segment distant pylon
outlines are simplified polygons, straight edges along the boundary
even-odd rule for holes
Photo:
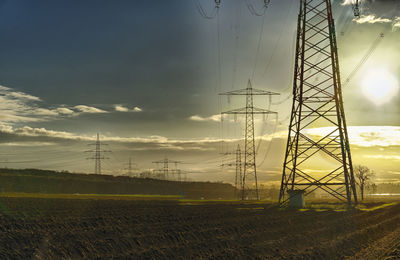
[[[238,144],[236,152],[236,164],[235,185],[235,197],[237,197],[237,191],[240,190],[242,200],[244,197],[244,193],[243,195],[244,190],[243,185],[242,166],[241,159],[241,149],[239,144]]]
[[[128,163],[124,165],[127,165],[128,167],[123,170],[127,170],[127,175],[131,177],[134,175],[133,170],[137,171],[138,170],[137,165],[136,163],[132,162],[132,157],[129,157]],[[136,167],[133,167],[134,166]]]
[[[131,175],[132,175],[132,161],[131,157],[129,157],[128,168],[128,174]]]
[[[244,198],[243,191],[243,185],[242,164],[241,160],[242,154],[241,149],[239,143],[235,152],[231,152],[223,153],[225,155],[235,155],[236,161],[235,159],[235,163],[231,162],[229,163],[225,163],[221,165],[222,167],[227,166],[235,166],[235,178],[234,185],[235,183],[234,197],[237,198]],[[238,191],[240,191],[239,193],[238,195]]]
[[[86,151],[87,152],[93,153],[93,157],[91,157],[87,158],[87,159],[96,161],[95,162],[94,173],[97,174],[101,174],[102,172],[102,160],[109,159],[109,158],[103,156],[102,153],[110,152],[111,151],[103,150],[102,150],[101,146],[107,144],[102,144],[100,141],[99,133],[97,133],[96,142],[93,144],[88,144],[90,145],[94,145],[95,147],[95,149]]]
[[[300,0],[300,12],[298,18],[293,94],[293,102],[280,191],[279,203],[283,205],[287,204],[290,198],[287,192],[298,191],[307,195],[318,189],[322,190],[336,198],[351,204],[353,199],[357,203],[355,184],[343,103],[335,29],[330,0]],[[320,127],[321,132],[309,133],[313,127]]]
[[[253,101],[253,95],[262,96],[262,95],[266,96],[279,95],[278,93],[256,89],[253,89],[250,79],[248,82],[247,88],[239,90],[219,94],[222,95],[232,96],[237,95],[242,95],[246,96],[246,107],[229,111],[223,112],[221,114],[245,115],[245,135],[244,164],[242,188],[242,198],[243,200],[247,198],[249,199],[254,198],[259,201],[258,185],[257,181],[256,158],[255,144],[254,133],[254,114],[261,114],[263,115],[268,114],[278,114],[275,112],[255,107],[254,108]]]
[[[152,162],[155,163],[157,165],[158,169],[153,170],[153,174],[154,172],[158,178],[169,180],[170,178],[170,174],[174,175],[173,179],[176,180],[181,181],[181,174],[182,174],[181,170],[177,168],[177,165],[183,163],[180,161],[169,160],[168,158],[165,158],[162,160]],[[175,164],[175,169],[171,169],[169,165],[170,164]],[[159,169],[159,164],[162,164],[162,167],[160,168]]]

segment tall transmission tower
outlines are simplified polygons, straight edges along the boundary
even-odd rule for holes
[[[307,195],[318,189],[323,191],[348,204],[357,203],[355,184],[348,136],[343,103],[335,28],[330,0],[300,0],[300,10],[298,18],[293,94],[293,101],[281,185],[279,200],[280,205],[286,205],[291,197],[286,192],[299,191]],[[324,127],[320,133],[310,133],[314,127]],[[319,169],[313,171],[309,169]]]
[[[103,153],[111,152],[107,150],[102,150],[101,146],[106,145],[108,144],[103,144],[100,142],[100,138],[99,133],[97,133],[96,142],[92,144],[88,144],[90,145],[94,145],[95,147],[94,149],[86,151],[86,152],[93,153],[93,156],[88,158],[87,159],[96,161],[95,162],[94,173],[97,174],[101,174],[102,170],[102,161],[110,158],[103,156]]]
[[[219,95],[236,96],[238,95],[242,96],[246,96],[246,107],[224,112],[220,113],[222,114],[245,115],[245,133],[244,140],[245,144],[244,155],[242,190],[242,199],[251,198],[259,199],[256,164],[256,155],[254,133],[254,115],[278,114],[277,113],[264,109],[254,107],[253,102],[253,96],[265,96],[280,95],[277,93],[252,88],[250,79],[246,89],[244,89],[222,93]]]
[[[232,152],[224,153],[224,155],[235,155],[235,163],[225,163],[221,165],[222,167],[227,166],[235,166],[235,182],[234,198],[239,197],[237,191],[240,191],[240,198],[244,198],[243,190],[244,192],[243,185],[242,165],[241,159],[242,155],[241,149],[239,143],[235,152]]]
[[[157,176],[162,179],[169,180],[170,178],[170,174],[174,175],[178,175],[172,179],[174,179],[180,181],[181,181],[181,177],[182,171],[178,168],[178,164],[180,164],[183,162],[179,161],[169,160],[168,158],[164,158],[163,160],[156,161],[152,161],[157,165],[157,169],[152,172]],[[174,169],[170,167],[170,164],[174,164],[175,168]],[[158,167],[161,163],[162,167]]]

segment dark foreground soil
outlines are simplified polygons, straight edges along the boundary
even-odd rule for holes
[[[347,258],[368,259],[395,259],[400,235],[400,205],[396,204],[368,211],[354,210],[349,211],[319,210],[282,210],[270,204],[243,204],[223,202],[217,203],[204,203],[169,201],[84,200],[8,198],[0,198],[0,259],[107,259],[111,258],[122,259],[339,259]]]

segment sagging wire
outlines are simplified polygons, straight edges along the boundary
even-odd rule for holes
[[[266,152],[262,161],[256,166],[258,167],[262,166],[265,163],[266,159],[267,158],[272,146],[271,143],[272,145],[272,139],[271,139],[268,144],[268,146],[266,150]],[[275,120],[274,129],[271,134],[271,135],[275,133],[276,133],[277,127],[279,122],[278,121],[278,114],[275,114]]]
[[[252,15],[257,16],[264,16],[269,5],[270,1],[271,0],[264,0],[264,4],[261,10],[259,11],[257,11],[253,4],[249,1],[251,0],[246,0],[246,4],[249,11]]]
[[[358,72],[364,64],[365,64],[375,51],[383,39],[384,37],[384,33],[382,32],[372,44],[370,48],[362,58],[350,74],[347,76],[344,84],[343,87],[345,87],[349,84],[352,79]]]
[[[203,18],[208,19],[214,19],[217,15],[220,7],[221,1],[222,0],[214,0],[215,4],[215,6],[210,14],[207,14],[207,13],[202,6],[200,2],[200,0],[194,0],[196,7],[196,8],[198,12]]]
[[[263,39],[264,26],[265,22],[265,16],[263,16],[261,25],[260,32],[257,45],[255,60],[254,67],[252,73],[251,79],[253,80],[254,78],[255,72],[257,68],[259,55],[260,50],[261,46],[261,43]]]

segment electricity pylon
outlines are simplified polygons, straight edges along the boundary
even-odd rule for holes
[[[87,159],[96,161],[95,162],[95,167],[94,173],[97,174],[101,174],[102,170],[101,161],[102,163],[102,160],[110,159],[108,158],[103,156],[102,153],[106,153],[111,151],[106,150],[102,150],[101,147],[103,145],[108,145],[106,144],[102,144],[100,141],[99,133],[97,133],[96,142],[92,144],[88,144],[90,145],[94,145],[95,147],[95,149],[86,151],[87,152],[93,153],[93,156],[88,158]]]
[[[182,171],[179,169],[177,169],[178,164],[179,164],[183,163],[179,161],[169,160],[168,158],[164,158],[166,159],[152,162],[155,163],[157,166],[159,168],[152,171],[157,175],[160,175],[162,179],[168,180],[170,176],[169,175],[170,173],[174,175],[178,175],[176,179],[180,181],[181,181],[181,177]],[[169,164],[175,164],[175,169],[171,169],[169,166]],[[160,169],[159,164],[161,164],[163,165]]]
[[[286,205],[289,200],[288,191],[300,191],[307,195],[314,191],[319,189],[348,204],[357,203],[355,184],[348,136],[343,103],[335,29],[330,0],[300,0],[300,12],[298,18],[293,94],[293,103],[283,170],[279,200],[280,205]],[[312,133],[313,128],[319,128],[320,132]]]
[[[129,167],[124,169],[127,170],[127,175],[131,177],[135,174],[133,174],[133,169],[137,170],[136,171],[138,170],[137,165],[138,167],[137,163],[132,162],[132,158],[130,157],[129,156],[129,160],[127,164],[124,164],[128,166]],[[133,167],[134,166],[136,167]],[[136,174],[135,175],[136,177]]]
[[[241,160],[242,154],[241,149],[239,144],[238,143],[236,151],[232,153],[223,153],[226,155],[230,155],[234,154],[236,158],[235,163],[226,163],[221,165],[222,167],[227,166],[235,166],[235,186],[234,197],[237,198],[238,196],[237,192],[239,189],[240,193],[240,198],[244,198],[243,191],[243,181],[242,168],[242,164]]]
[[[242,95],[246,96],[246,107],[224,112],[220,113],[222,114],[245,115],[245,135],[244,139],[245,143],[244,155],[244,164],[242,188],[242,199],[249,198],[254,198],[259,201],[258,185],[257,182],[256,157],[254,134],[254,115],[260,114],[264,115],[269,114],[278,114],[275,112],[264,109],[254,107],[253,102],[253,96],[265,96],[280,95],[277,93],[257,89],[253,89],[250,79],[248,82],[247,88],[239,90],[222,93],[219,95],[225,95],[229,96]]]

